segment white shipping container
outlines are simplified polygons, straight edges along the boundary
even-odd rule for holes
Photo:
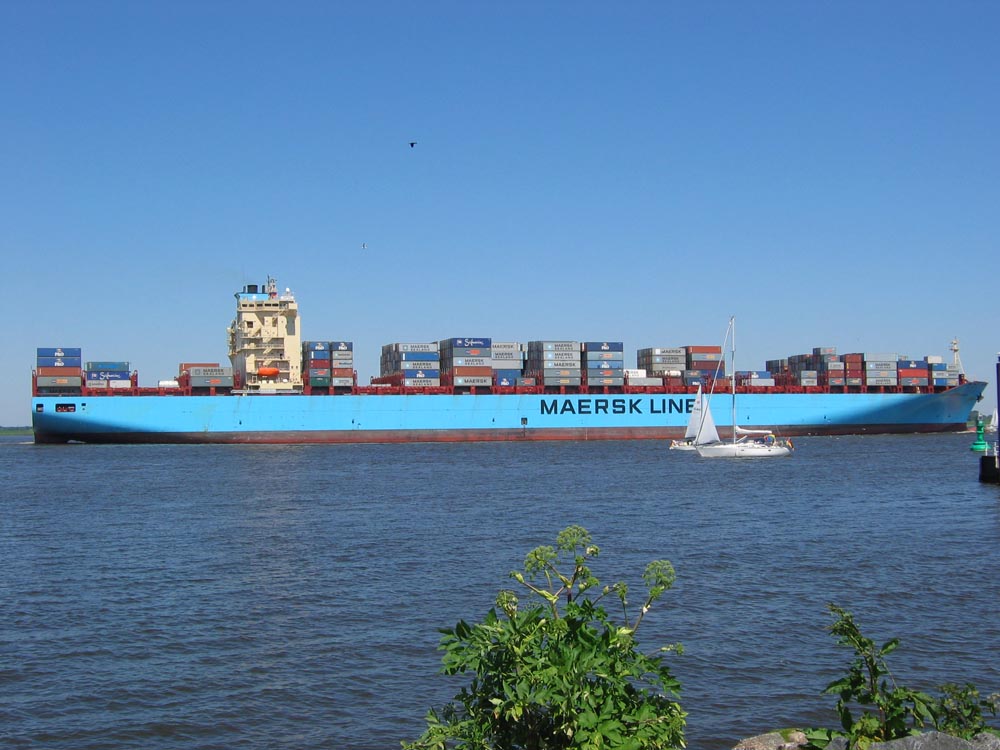
[[[105,381],[108,385],[109,388],[113,388],[124,389],[130,388],[132,384],[130,380],[112,380],[110,381]]]
[[[867,385],[874,386],[894,386],[898,384],[898,379],[895,377],[876,377],[866,379]]]
[[[639,350],[637,354],[641,355],[656,356],[661,355],[684,356],[686,351],[681,347],[652,347],[650,348],[644,348]]]
[[[624,369],[624,376],[630,378],[642,378],[646,377],[647,373],[646,369]]]
[[[428,343],[395,343],[391,345],[394,351],[399,352],[414,352],[418,353],[433,352],[439,351],[439,344],[436,342]]]

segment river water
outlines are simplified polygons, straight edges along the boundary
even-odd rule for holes
[[[799,438],[794,458],[765,461],[709,460],[667,449],[660,441],[505,444],[316,446],[39,446],[9,438],[0,444],[3,489],[0,504],[0,746],[82,750],[101,748],[394,748],[421,733],[426,710],[449,699],[461,685],[439,675],[438,628],[481,618],[526,553],[573,523],[586,527],[603,550],[593,570],[606,582],[625,578],[636,591],[645,562],[665,557],[675,565],[679,580],[646,617],[639,635],[644,648],[680,642],[685,651],[668,662],[682,684],[689,748],[724,750],[746,736],[782,726],[836,726],[835,699],[819,693],[846,670],[852,656],[828,634],[828,601],[852,611],[863,632],[878,641],[898,636],[903,642],[889,662],[900,684],[934,691],[942,682],[973,682],[984,694],[1000,690],[1000,490],[978,482],[978,458],[969,451],[972,434]]]

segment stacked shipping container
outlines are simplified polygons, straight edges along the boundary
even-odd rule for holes
[[[582,382],[582,365],[580,343],[576,341],[545,341],[537,340],[528,342],[525,372],[530,377],[534,377],[540,386],[580,386]]]
[[[512,342],[492,342],[493,379],[496,385],[508,387],[517,385],[523,374],[525,352],[523,347],[520,343]]]
[[[785,359],[767,361],[769,370],[789,374],[792,383],[803,386],[862,387],[897,387],[957,386],[959,382],[959,369],[957,365],[944,363],[940,356],[928,356],[921,360],[914,360],[894,352],[869,352],[838,355],[833,347],[819,347],[813,349],[812,354],[793,355]]]
[[[354,381],[353,341],[304,341],[302,345],[302,370],[305,382],[312,387],[353,387]]]
[[[89,361],[85,363],[84,372],[85,384],[88,389],[109,388],[125,389],[131,387],[130,363],[126,361]]]
[[[624,386],[624,346],[622,342],[584,342],[582,346],[582,363],[585,369],[587,386]]]
[[[455,387],[487,387],[493,385],[492,339],[483,337],[455,337],[439,341],[441,370]]]
[[[39,389],[43,389],[47,392],[56,391],[79,390],[83,383],[82,370],[82,352],[80,348],[68,347],[39,347],[36,351],[36,384]]]
[[[399,380],[402,385],[410,387],[436,387],[440,385],[441,356],[439,344],[435,342],[420,342],[408,343],[403,342],[383,345],[380,362],[380,375],[383,380]]]

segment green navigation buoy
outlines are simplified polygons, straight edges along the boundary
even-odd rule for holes
[[[984,438],[984,425],[983,421],[980,417],[977,421],[977,434],[976,439],[970,447],[970,451],[981,452],[986,452],[988,445]]]

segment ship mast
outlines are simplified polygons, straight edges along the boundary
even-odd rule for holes
[[[953,353],[953,362],[956,367],[958,372],[963,376],[965,373],[961,361],[959,353],[959,341],[957,337],[954,337],[951,342],[950,349]]]

